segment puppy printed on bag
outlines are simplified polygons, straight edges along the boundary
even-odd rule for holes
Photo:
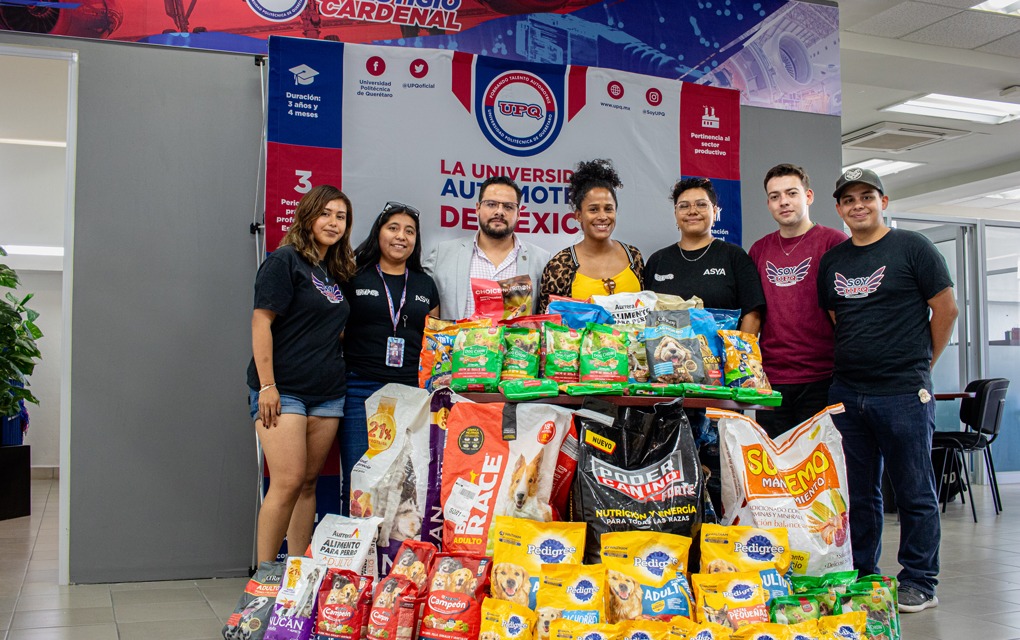
[[[561,618],[591,624],[606,622],[606,570],[604,565],[560,564],[543,564],[541,568],[541,579],[536,598],[536,611],[538,615],[538,627],[535,640],[547,640],[550,634],[552,621]]]
[[[543,523],[497,515],[493,532],[494,551],[492,577],[492,594],[495,598],[509,601],[534,609],[536,605],[536,596],[540,583],[542,567],[547,564],[579,564],[583,556],[586,527],[584,523],[551,522]]]

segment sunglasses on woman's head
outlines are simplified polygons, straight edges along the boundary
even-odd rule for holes
[[[394,201],[386,202],[384,209],[380,214],[380,217],[388,214],[396,210],[404,211],[416,219],[419,219],[420,214],[419,210],[409,205]]]

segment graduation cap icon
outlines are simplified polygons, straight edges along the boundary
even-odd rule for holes
[[[289,69],[294,75],[295,84],[302,85],[311,85],[314,81],[314,77],[319,74],[319,72],[307,65],[303,64]]]

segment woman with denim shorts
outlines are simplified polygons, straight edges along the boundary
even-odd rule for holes
[[[334,186],[320,185],[310,190],[297,205],[292,225],[278,248],[268,256],[256,276],[252,334],[253,356],[246,379],[250,390],[250,411],[272,478],[259,513],[256,544],[258,562],[275,560],[285,535],[292,553],[302,554],[310,542],[313,529],[317,479],[334,440],[343,411],[347,383],[340,339],[351,311],[340,285],[352,277],[355,266],[350,240],[353,211],[349,198]]]
[[[343,476],[342,500],[344,513],[349,512],[350,477],[352,468],[368,447],[365,401],[388,382],[417,387],[419,359],[426,317],[439,315],[439,294],[433,279],[424,272],[421,263],[421,242],[418,210],[408,205],[390,201],[377,218],[367,238],[356,250],[357,273],[344,287],[351,309],[351,320],[344,337],[346,362],[348,367],[348,386],[340,435]]]

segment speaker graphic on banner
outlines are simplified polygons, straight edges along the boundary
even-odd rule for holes
[[[340,187],[354,203],[353,243],[363,238],[374,216],[388,200],[406,202],[421,210],[421,235],[425,252],[442,240],[471,235],[478,229],[475,208],[480,183],[492,175],[509,175],[523,188],[518,234],[553,252],[577,241],[578,228],[569,200],[569,179],[578,161],[610,157],[622,177],[615,237],[650,253],[678,236],[668,193],[680,176],[706,176],[717,182],[724,212],[716,225],[717,236],[740,243],[739,160],[739,94],[735,91],[602,68],[529,63],[452,51],[370,46],[274,37],[270,38],[270,72],[266,191],[267,249],[274,250],[290,225],[297,200],[313,185],[329,183]]]

